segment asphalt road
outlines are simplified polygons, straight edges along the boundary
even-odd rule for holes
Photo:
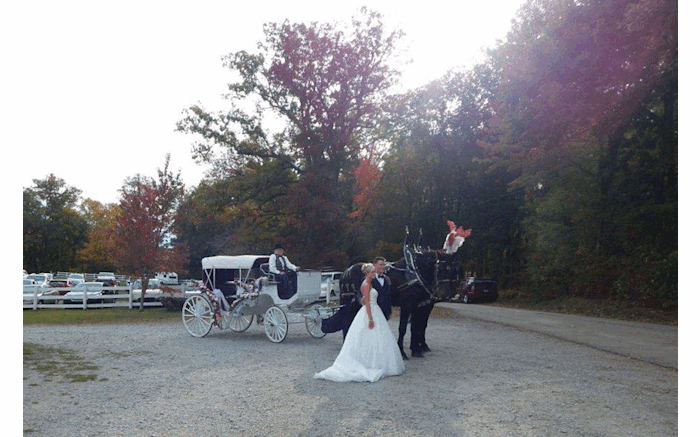
[[[541,312],[474,304],[440,303],[439,306],[457,311],[461,316],[518,328],[527,331],[541,333],[549,336],[598,349],[607,352],[657,365],[678,370],[678,327],[636,322],[631,322],[600,318]]]

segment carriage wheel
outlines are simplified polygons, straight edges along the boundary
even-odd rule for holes
[[[214,323],[214,312],[211,304],[208,299],[201,295],[195,295],[187,299],[183,305],[182,312],[182,318],[185,328],[189,334],[195,337],[204,337],[210,332]]]
[[[315,310],[324,307],[319,304],[314,304],[308,309],[311,311],[316,313],[314,317],[305,317],[305,322],[307,330],[312,337],[317,338],[322,338],[327,334],[321,330],[322,324],[322,319],[319,312]]]
[[[231,318],[230,323],[230,329],[235,332],[243,332],[247,330],[252,323],[253,319],[253,315],[245,315],[237,314],[235,310],[230,315]]]
[[[278,306],[272,306],[264,313],[264,326],[267,337],[273,342],[278,343],[282,342],[286,337],[288,330],[288,324],[286,314]]]

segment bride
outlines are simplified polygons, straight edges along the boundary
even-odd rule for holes
[[[404,363],[397,344],[386,319],[377,303],[378,292],[370,286],[376,272],[373,264],[368,263],[362,266],[362,271],[366,276],[361,286],[361,290],[363,298],[363,307],[356,315],[349,329],[341,350],[332,366],[314,375],[314,378],[325,379],[337,382],[358,381],[377,382],[381,377],[400,375],[404,370]]]

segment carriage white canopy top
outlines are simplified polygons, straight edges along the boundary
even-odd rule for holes
[[[265,255],[244,255],[232,256],[220,255],[218,256],[206,257],[202,259],[202,270],[213,269],[248,269],[252,268],[256,260],[262,258],[269,259],[269,256]]]

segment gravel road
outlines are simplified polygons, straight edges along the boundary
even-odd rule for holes
[[[309,337],[303,325],[292,325],[286,341],[273,345],[255,322],[245,334],[214,330],[205,338],[191,338],[179,322],[70,326],[24,326],[23,342],[73,352],[83,373],[95,375],[93,380],[71,382],[60,374],[51,375],[30,365],[24,368],[23,395],[23,420],[24,436],[482,436],[669,436],[678,434],[678,373],[675,369],[625,357],[565,339],[465,316],[456,310],[442,308],[430,321],[426,338],[433,351],[424,358],[408,360],[406,374],[372,383],[335,383],[311,378],[314,373],[331,365],[341,346],[342,334],[330,334],[320,340]],[[389,321],[396,334],[398,316]]]

